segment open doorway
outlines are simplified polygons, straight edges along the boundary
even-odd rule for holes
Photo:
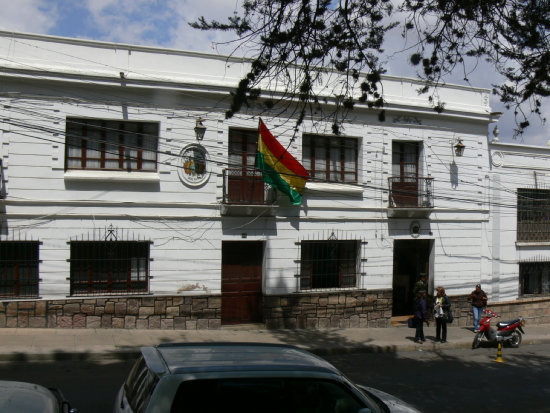
[[[426,274],[428,286],[430,282],[431,275],[429,271],[430,255],[432,248],[433,240],[394,240],[393,277],[393,297],[392,316],[402,316],[412,314],[414,301],[414,295],[413,291],[414,285],[419,278],[421,274]]]

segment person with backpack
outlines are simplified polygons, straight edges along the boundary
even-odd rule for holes
[[[416,327],[416,332],[414,342],[422,345],[425,340],[423,325],[426,320],[427,322],[427,313],[426,294],[425,290],[421,290],[417,292],[417,293],[414,305],[414,316]]]

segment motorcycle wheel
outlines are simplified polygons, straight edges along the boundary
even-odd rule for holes
[[[483,333],[478,332],[475,336],[472,344],[472,348],[475,349],[479,348],[481,342],[483,338]]]
[[[510,347],[515,348],[519,347],[519,344],[520,346],[522,340],[522,336],[520,332],[518,331],[514,331],[509,341],[509,343]]]

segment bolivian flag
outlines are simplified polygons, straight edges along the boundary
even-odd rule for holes
[[[256,161],[256,168],[262,171],[264,181],[280,191],[288,195],[293,205],[300,205],[302,200],[302,193],[309,175],[305,168],[274,138],[261,119],[259,121],[259,134]]]

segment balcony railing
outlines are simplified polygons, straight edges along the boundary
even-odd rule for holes
[[[264,183],[261,171],[254,168],[244,168],[231,168],[223,170],[223,203],[231,205],[272,205],[276,200],[276,191],[269,185]]]
[[[517,242],[550,242],[550,222],[542,217],[538,220],[525,220],[517,222]]]
[[[433,208],[433,178],[411,177],[388,177],[390,195],[389,198],[389,204],[390,208]]]

